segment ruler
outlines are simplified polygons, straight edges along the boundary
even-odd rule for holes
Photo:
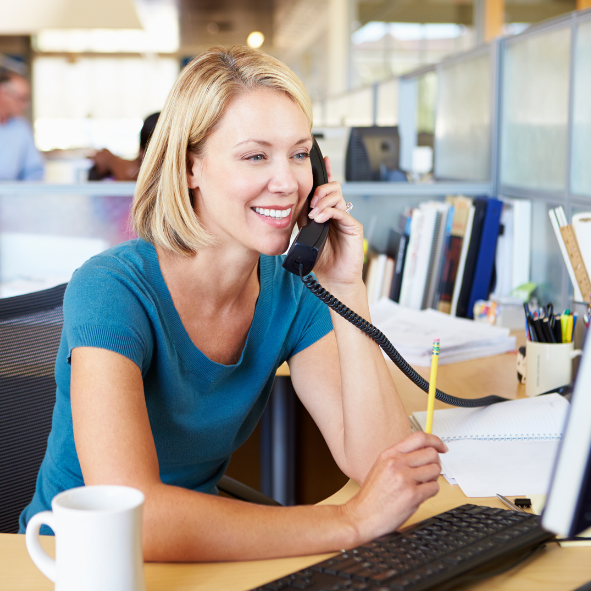
[[[590,302],[591,292],[591,281],[583,260],[575,233],[572,225],[560,226],[560,230],[567,253],[571,262],[576,279],[582,295],[585,302]]]

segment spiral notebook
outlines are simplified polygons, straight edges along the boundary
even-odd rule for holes
[[[519,399],[479,408],[456,408],[437,410],[434,414],[432,432],[440,437],[449,447],[449,452],[441,455],[442,472],[451,483],[457,483],[468,497],[487,497],[499,495],[545,494],[549,482],[554,460],[567,418],[569,406],[568,401],[557,393],[533,398]],[[409,418],[415,430],[425,430],[427,412],[416,412]]]

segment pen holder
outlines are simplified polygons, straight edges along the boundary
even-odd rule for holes
[[[526,381],[525,386],[526,396],[531,397],[571,383],[572,379],[572,373],[573,359],[582,354],[582,350],[574,348],[574,342],[558,344],[527,341],[526,346]]]

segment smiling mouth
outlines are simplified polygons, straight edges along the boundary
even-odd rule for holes
[[[287,217],[291,214],[292,208],[285,209],[281,210],[275,209],[269,209],[257,207],[254,207],[253,210],[260,215],[271,218],[276,219],[282,219]]]

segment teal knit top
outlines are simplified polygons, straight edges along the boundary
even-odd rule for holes
[[[57,391],[51,431],[45,456],[41,466],[33,499],[21,514],[19,531],[23,532],[31,515],[50,508],[52,498],[61,491],[84,484],[74,442],[70,398],[70,356],[73,348],[84,346],[97,347],[120,353],[134,362],[141,370],[148,413],[157,452],[161,480],[165,483],[207,493],[217,493],[216,483],[224,473],[232,453],[246,441],[259,421],[269,396],[276,370],[282,363],[333,330],[328,308],[306,289],[299,278],[281,268],[283,257],[260,256],[260,292],[253,319],[240,360],[234,365],[223,365],[212,361],[193,344],[182,323],[161,273],[155,249],[149,242],[137,239],[114,247],[92,258],[74,273],[64,297],[64,325],[55,368]]]

